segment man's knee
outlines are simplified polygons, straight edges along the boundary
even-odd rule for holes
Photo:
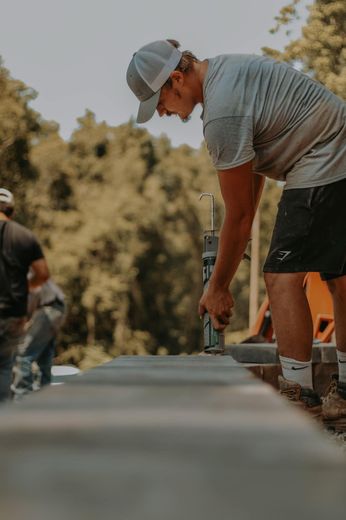
[[[267,291],[270,295],[277,287],[282,285],[283,280],[282,275],[283,277],[282,273],[274,273],[267,272],[265,273],[264,274],[264,278]]]
[[[267,289],[274,284],[276,279],[277,279],[277,273],[264,272],[264,279]]]
[[[306,273],[280,273],[264,272],[264,278],[268,294],[275,290],[285,291],[287,288],[291,288],[293,287],[298,288],[303,287],[303,284]]]

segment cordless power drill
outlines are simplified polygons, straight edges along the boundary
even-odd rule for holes
[[[211,193],[201,193],[200,199],[205,196],[210,197],[210,204],[211,226],[211,230],[205,230],[203,236],[203,252],[202,256],[203,266],[203,281],[204,291],[207,289],[209,280],[211,276],[215,263],[218,249],[218,239],[214,225],[215,207],[214,195]],[[213,328],[209,314],[206,312],[203,317],[204,333],[204,352],[217,354],[218,353],[223,353],[225,349],[224,344],[224,334],[219,332]]]

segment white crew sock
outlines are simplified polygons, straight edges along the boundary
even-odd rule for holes
[[[342,352],[337,349],[336,351],[337,353],[338,364],[339,382],[344,383],[346,383],[346,352]]]
[[[312,364],[311,360],[306,362],[299,361],[294,359],[281,356],[279,356],[283,375],[284,379],[288,380],[293,381],[303,387],[313,389],[312,378]],[[345,371],[346,369],[346,363],[345,365]]]

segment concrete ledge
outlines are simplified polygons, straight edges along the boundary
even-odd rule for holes
[[[281,373],[281,369],[276,344],[249,344],[241,344],[227,345],[224,356],[231,356],[243,366],[249,369],[254,374],[265,382],[278,389],[278,377]],[[328,344],[319,344],[313,345],[312,355],[313,365],[313,378],[315,390],[321,395],[325,394],[330,383],[332,374],[338,373],[337,363],[336,348],[334,344],[326,343]]]
[[[281,398],[270,386],[265,384],[229,356],[149,357],[123,357],[77,376],[66,384],[42,390],[21,403],[2,407],[0,411],[0,469],[3,479],[0,491],[3,518],[34,520],[115,520],[209,520],[215,516],[220,520],[265,520],[278,517],[283,520],[340,520],[344,515],[346,504],[344,485],[346,474],[346,461],[336,447],[327,441],[322,431],[310,418]]]
[[[276,344],[263,343],[259,344],[253,343],[244,343],[242,344],[227,345],[225,348],[225,355],[231,355],[237,362],[242,363],[269,364],[275,364],[279,363],[279,358]],[[312,359],[313,363],[337,363],[336,350],[335,344],[324,343],[313,345],[312,354]]]

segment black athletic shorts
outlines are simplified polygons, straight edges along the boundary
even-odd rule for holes
[[[278,212],[268,255],[263,270],[264,272],[283,273],[308,272],[319,272],[324,280],[333,279],[346,274],[346,179],[330,184],[316,187],[284,190],[278,206]]]

